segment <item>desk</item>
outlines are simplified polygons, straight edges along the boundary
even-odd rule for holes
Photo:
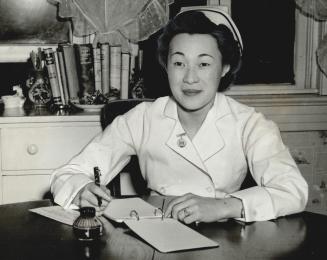
[[[50,259],[70,260],[95,259],[99,260],[124,259],[139,259],[143,260],[150,259],[175,260],[179,259],[196,260],[207,259],[281,259],[324,259],[327,252],[325,238],[327,234],[327,217],[325,216],[306,212],[272,221],[253,223],[246,226],[233,221],[222,223],[201,224],[196,228],[199,232],[220,243],[220,247],[216,248],[196,250],[164,254],[155,250],[149,245],[135,237],[135,235],[121,226],[114,226],[108,221],[104,220],[105,233],[99,242],[87,249],[75,239],[71,227],[29,212],[28,209],[38,207],[52,205],[49,200],[2,205],[0,207],[0,260],[16,260],[20,259],[27,260]],[[87,258],[84,252],[90,252],[91,257]]]

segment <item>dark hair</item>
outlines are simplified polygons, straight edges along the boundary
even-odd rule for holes
[[[168,23],[163,30],[163,32],[158,40],[158,49],[157,47],[159,63],[166,68],[170,42],[174,36],[181,33],[196,34],[208,34],[212,36],[216,39],[218,47],[222,55],[222,63],[225,65],[230,65],[230,69],[221,80],[218,88],[218,92],[222,92],[225,91],[235,78],[241,64],[241,50],[238,43],[234,38],[232,33],[228,27],[222,24],[218,25],[218,26],[209,20],[203,13],[196,11],[187,11],[177,16]]]

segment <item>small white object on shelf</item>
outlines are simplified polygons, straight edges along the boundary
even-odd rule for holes
[[[2,101],[3,100],[5,107],[5,109],[10,108],[22,108],[26,99],[23,94],[22,91],[21,87],[17,85],[18,86],[13,86],[13,90],[16,91],[16,94],[12,95],[6,95],[1,97]]]

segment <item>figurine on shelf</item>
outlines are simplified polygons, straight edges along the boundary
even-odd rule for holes
[[[48,79],[47,78],[44,74],[44,69],[42,57],[42,52],[40,47],[37,52],[37,53],[33,51],[30,53],[30,58],[33,66],[33,70],[31,74],[27,80],[26,81],[26,85],[29,90],[28,93],[29,99],[33,102],[35,107],[45,107],[47,103],[51,100],[51,96],[52,96],[50,88]]]
[[[12,108],[22,108],[26,99],[23,94],[22,89],[18,84],[17,86],[13,86],[13,91],[15,91],[17,92],[13,95],[8,95],[2,96],[2,99],[4,103],[5,107],[5,109]]]
[[[145,94],[144,93],[145,89],[144,86],[144,82],[143,78],[138,78],[140,79],[132,79],[131,88],[131,92],[132,98],[136,99],[137,98],[145,98]]]

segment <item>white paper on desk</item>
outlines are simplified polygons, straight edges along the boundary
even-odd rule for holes
[[[128,227],[132,230],[143,239],[154,247],[158,250],[163,253],[197,248],[216,247],[220,245],[216,242],[211,240],[206,237],[174,219],[168,218],[162,219],[140,219],[139,221],[133,220],[128,220],[124,221]]]
[[[81,214],[77,211],[73,210],[67,210],[63,208],[60,206],[49,206],[47,207],[42,207],[38,208],[30,209],[30,211],[38,214],[43,216],[57,221],[68,225],[73,225],[74,220]]]
[[[117,222],[123,222],[124,220],[135,219],[135,217],[131,216],[131,211],[135,211],[140,219],[149,218],[161,218],[162,215],[160,210],[140,198],[127,198],[123,199],[115,199],[110,202],[104,212],[104,216],[105,216]]]

